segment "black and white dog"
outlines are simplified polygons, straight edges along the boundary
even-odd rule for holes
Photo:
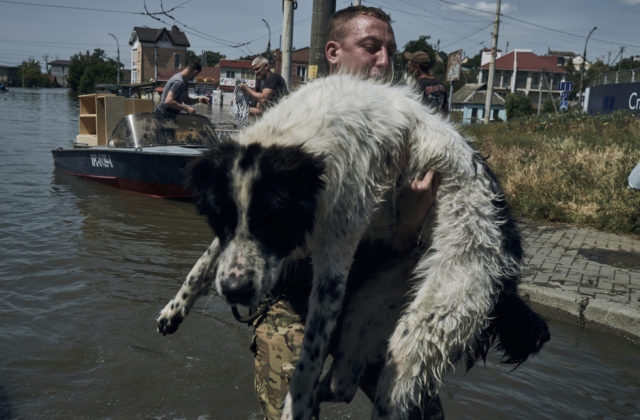
[[[175,297],[164,307],[157,320],[159,333],[174,333],[198,297],[212,285],[231,303],[254,305],[273,288],[287,262],[311,256],[313,267],[313,281],[301,358],[292,379],[283,418],[309,419],[315,406],[319,380],[330,339],[343,308],[346,283],[357,247],[366,241],[389,241],[396,229],[395,206],[400,189],[432,168],[442,176],[433,218],[424,226],[421,238],[427,246],[411,263],[411,292],[388,337],[371,341],[386,349],[386,363],[379,380],[373,418],[402,419],[423,402],[424,395],[437,392],[443,377],[460,359],[471,361],[484,356],[497,336],[508,361],[519,363],[540,349],[549,336],[547,325],[516,296],[522,258],[520,238],[497,182],[475,150],[449,123],[422,105],[412,89],[339,75],[317,80],[291,94],[233,140],[219,145],[207,156],[196,160],[190,169],[190,185],[196,192],[199,211],[207,217],[216,238],[192,269]],[[361,334],[379,334],[366,314],[350,307],[346,312],[360,318],[344,320],[341,356],[331,374],[340,376],[322,382],[347,401],[354,395],[362,365],[374,350],[358,348],[364,341],[350,342],[345,330],[357,326]],[[378,309],[385,305],[386,294],[365,292],[349,301]]]

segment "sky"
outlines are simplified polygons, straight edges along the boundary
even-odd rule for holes
[[[68,59],[75,54],[100,48],[110,57],[115,59],[119,45],[120,59],[126,69],[131,67],[130,38],[134,26],[146,26],[152,28],[170,27],[175,24],[185,32],[191,45],[190,49],[198,53],[207,50],[219,52],[232,59],[265,51],[271,34],[271,49],[279,48],[282,31],[282,0],[0,0],[0,65],[13,66],[29,59],[39,60],[44,68],[44,60]],[[569,51],[582,54],[588,33],[596,27],[587,44],[587,61],[599,59],[608,64],[617,63],[620,57],[640,56],[640,0],[502,0],[501,5],[501,21],[498,37],[498,48],[505,52],[515,49],[528,49],[541,56],[552,50]],[[405,44],[424,35],[430,37],[430,43],[447,53],[462,49],[465,56],[473,57],[483,48],[490,48],[497,2],[466,0],[361,0],[362,5],[380,7],[391,15],[398,47],[401,52]],[[313,0],[298,0],[294,16],[293,47],[297,49],[309,46]],[[336,0],[337,10],[349,6],[352,1]]]

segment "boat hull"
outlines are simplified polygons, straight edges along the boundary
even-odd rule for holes
[[[84,177],[116,187],[145,194],[153,197],[170,198],[188,198],[193,195],[184,185],[184,174],[186,165],[189,161],[202,154],[205,149],[194,149],[175,146],[168,146],[163,148],[133,149],[118,149],[102,147],[93,147],[67,150],[61,149],[52,151],[55,167],[77,176]]]

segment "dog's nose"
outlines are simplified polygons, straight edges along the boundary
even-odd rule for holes
[[[240,275],[231,272],[226,279],[221,284],[221,290],[227,301],[231,304],[251,305],[255,292],[251,278],[253,277],[251,272],[247,272]]]

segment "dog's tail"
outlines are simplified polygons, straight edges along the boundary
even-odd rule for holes
[[[480,359],[485,360],[489,350],[494,349],[501,353],[501,363],[515,365],[514,370],[530,356],[538,352],[550,338],[550,332],[546,321],[529,307],[516,293],[513,287],[506,287],[499,295],[498,300],[490,317],[491,321],[488,327],[477,340],[474,352],[467,357],[466,366],[468,370]]]

